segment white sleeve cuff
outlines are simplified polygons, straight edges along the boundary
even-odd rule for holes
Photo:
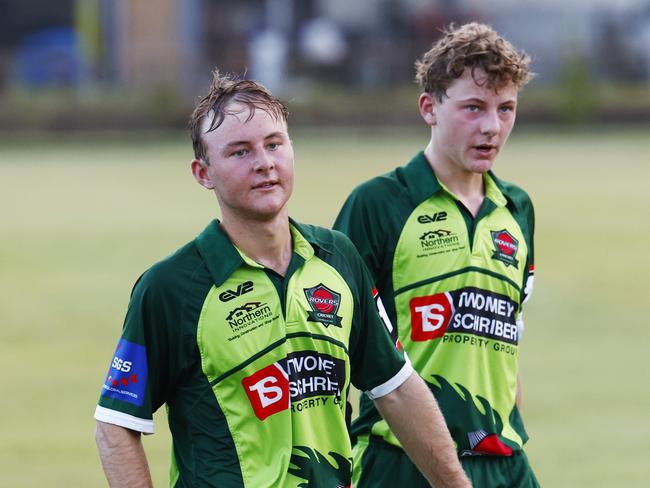
[[[95,411],[94,418],[99,421],[127,428],[145,434],[154,434],[154,425],[153,420],[143,419],[121,412],[103,407],[98,405]]]
[[[372,400],[382,397],[392,392],[404,383],[411,375],[414,371],[408,356],[404,352],[405,363],[398,373],[386,382],[368,391],[364,393]]]

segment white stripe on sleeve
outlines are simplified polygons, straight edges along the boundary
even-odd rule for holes
[[[377,386],[371,390],[364,393],[372,400],[382,397],[390,393],[403,384],[410,376],[414,371],[409,358],[405,353],[404,355],[406,362],[397,374],[383,384]]]
[[[99,405],[96,408],[94,416],[95,419],[103,422],[123,427],[146,434],[154,434],[154,425],[153,420],[143,419],[121,412],[103,407]]]

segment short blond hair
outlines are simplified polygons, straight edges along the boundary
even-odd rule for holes
[[[189,120],[189,127],[195,158],[202,160],[209,164],[206,152],[206,148],[202,137],[203,121],[212,114],[212,119],[209,124],[207,132],[217,129],[223,122],[226,115],[233,113],[226,108],[232,101],[244,105],[249,111],[248,121],[252,119],[256,109],[262,110],[279,120],[287,121],[289,113],[286,105],[262,85],[252,80],[238,79],[228,75],[221,75],[216,68],[213,72],[213,79],[207,94],[200,99]]]
[[[484,24],[473,22],[457,27],[452,24],[443,30],[443,37],[433,44],[430,50],[424,54],[422,58],[415,63],[416,80],[424,91],[433,95],[441,102],[446,95],[446,90],[454,80],[462,76],[466,69],[470,69],[473,77],[476,82],[475,69],[480,69],[487,75],[487,79],[480,82],[490,88],[497,89],[510,81],[520,90],[534,75],[529,71],[530,57],[523,51],[519,51],[490,27]]]

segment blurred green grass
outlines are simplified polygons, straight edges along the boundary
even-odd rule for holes
[[[19,136],[0,140],[0,289],[0,366],[2,374],[0,409],[0,486],[105,486],[93,439],[94,421],[92,417],[102,379],[120,331],[132,283],[144,269],[196,235],[216,213],[215,197],[198,187],[189,173],[190,143],[182,134],[168,134],[59,137]],[[531,438],[527,451],[544,487],[647,487],[647,418],[650,407],[650,368],[646,359],[650,339],[649,242],[650,177],[648,128],[615,128],[558,132],[529,129],[514,134],[497,164],[497,174],[526,188],[535,202],[537,214],[536,255],[536,290],[526,312],[526,331],[522,348],[522,371],[524,382],[524,415]],[[290,213],[299,220],[329,226],[350,189],[363,180],[406,161],[427,142],[424,128],[349,129],[292,130],[296,152],[296,186]],[[156,486],[166,486],[170,442],[162,411],[156,417],[157,434],[144,439]]]

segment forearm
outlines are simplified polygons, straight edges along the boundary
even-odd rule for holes
[[[148,488],[153,486],[146,457],[142,443],[140,433],[118,426],[97,421],[95,437],[104,471],[110,487],[143,488]]]
[[[393,392],[374,401],[378,409],[385,419],[413,462],[427,479],[431,485],[437,488],[458,488],[471,486],[459,462],[454,444],[442,415],[432,394],[422,379],[415,372],[408,380]]]

